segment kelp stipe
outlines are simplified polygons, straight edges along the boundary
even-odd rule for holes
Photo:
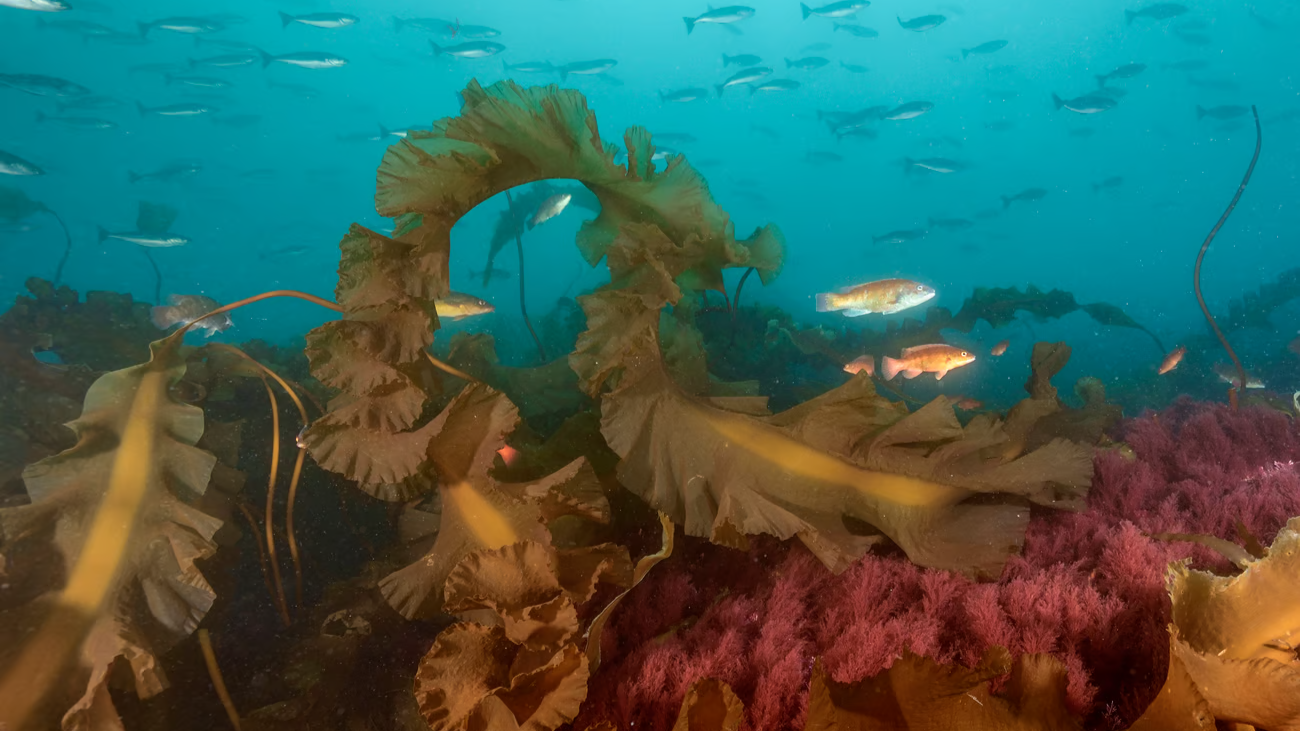
[[[1247,376],[1243,365],[1209,310],[1201,291],[1200,281],[1202,264],[1212,240],[1231,214],[1243,194],[1256,166],[1262,147],[1262,131],[1256,106],[1252,105],[1251,110],[1254,117],[1256,136],[1256,142],[1252,158],[1240,185],[1231,201],[1202,244],[1195,262],[1193,277],[1193,287],[1199,305],[1203,314],[1214,333],[1232,360],[1238,372],[1238,384],[1229,389],[1230,403],[1236,408],[1240,394],[1247,386]]]

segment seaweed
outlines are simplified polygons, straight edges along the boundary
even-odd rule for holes
[[[55,219],[64,233],[65,241],[64,251],[56,267],[52,284],[57,288],[62,279],[63,272],[71,253],[72,241],[70,233],[61,216],[44,204],[32,200],[21,190],[7,186],[0,186],[0,217],[12,223],[16,223],[26,218],[39,213],[47,213]]]

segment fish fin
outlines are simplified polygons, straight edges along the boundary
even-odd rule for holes
[[[757,85],[755,84],[750,84],[749,87],[749,93],[751,97],[756,93],[757,89]]]
[[[142,174],[136,173],[132,171],[128,171],[128,177],[129,183],[134,184],[136,183],[144,177],[146,177]]]
[[[961,51],[963,60],[964,60],[968,57],[970,53],[970,49],[962,49]]]
[[[1201,121],[1206,115],[1206,110],[1200,105],[1196,105],[1197,121]]]
[[[1131,25],[1135,17],[1137,17],[1137,13],[1129,10],[1125,10],[1126,24]]]
[[[723,97],[726,86],[725,84],[716,84],[715,87],[718,97]]]
[[[257,49],[262,61],[262,65],[265,70],[274,60],[274,56],[260,49]]]
[[[567,77],[570,73],[568,69],[562,67],[558,70],[562,81],[567,80]]]
[[[140,21],[137,21],[137,26],[139,33],[142,38],[146,38],[148,33],[151,28],[151,24]]]
[[[812,11],[810,7],[804,3],[800,3],[800,7],[802,12],[802,19],[806,20],[812,15]]]
[[[941,380],[948,372],[948,370],[938,370],[935,374],[936,381]]]
[[[923,372],[921,369],[910,368],[903,371],[904,378],[909,379],[913,379],[921,375]]]
[[[1105,84],[1107,80],[1107,75],[1094,75],[1098,81],[1098,88],[1105,88]]]
[[[111,236],[110,232],[101,226],[97,226],[97,232],[98,242],[101,243],[107,240]]]
[[[290,23],[294,22],[295,18],[292,16],[282,11],[279,11],[279,16],[281,20],[282,24],[282,29],[287,28]]]
[[[789,58],[785,58],[784,60],[787,69],[791,68],[793,64],[792,63]]]
[[[1002,200],[1004,209],[1010,208],[1010,206],[1013,199],[1007,196],[999,196]]]
[[[165,85],[170,87],[174,83],[175,75],[170,73],[164,73]]]
[[[884,355],[881,360],[881,371],[883,378],[887,381],[892,380],[898,373],[906,368],[906,364],[902,361]]]
[[[430,45],[436,57],[437,56],[441,56],[444,52],[442,48],[437,43],[432,40],[429,40]]]
[[[386,138],[391,135],[391,131],[382,124],[378,124],[381,139]]]
[[[901,349],[901,354],[902,358],[906,358],[913,354],[916,350],[916,346],[909,347]]]
[[[143,103],[137,100],[136,105],[138,112],[141,117],[146,116],[148,110],[146,108]]]
[[[817,312],[827,312],[836,311],[839,309],[834,302],[835,295],[832,293],[819,293],[815,295]]]
[[[896,16],[897,21],[900,26],[901,27],[906,28],[905,23],[901,20],[901,16]]]
[[[872,314],[871,310],[855,308],[849,308],[842,311],[842,312],[845,317],[860,317],[868,314]]]
[[[1056,110],[1059,110],[1064,107],[1065,101],[1056,94],[1052,92],[1052,99]]]
[[[691,34],[696,23],[696,19],[688,17],[683,17],[686,27],[688,35]]]

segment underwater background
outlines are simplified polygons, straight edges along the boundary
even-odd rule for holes
[[[1300,209],[1300,88],[1294,55],[1300,11],[1293,3],[856,1],[713,6],[691,2],[147,2],[0,0],[0,426],[0,728],[509,729],[908,728],[1199,728],[1234,722],[1266,729],[1300,726],[1300,563]]]

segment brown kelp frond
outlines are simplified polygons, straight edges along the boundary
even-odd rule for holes
[[[527,188],[515,191],[507,206],[499,215],[490,240],[487,258],[483,273],[483,287],[488,285],[496,257],[503,248],[513,241],[525,231],[528,218],[548,199],[556,195],[566,194],[571,196],[570,206],[583,208],[593,213],[600,213],[600,202],[589,189],[580,185],[559,185],[546,181],[540,181]]]
[[[441,526],[435,543],[425,557],[381,580],[379,588],[390,604],[407,618],[431,616],[443,607],[442,587],[453,567],[466,556],[481,548],[495,549],[524,540],[550,544],[546,523],[562,515],[575,515],[599,521],[608,520],[608,507],[597,479],[581,458],[552,474],[530,483],[500,483],[490,475],[498,451],[505,445],[505,437],[518,425],[518,412],[504,395],[483,384],[469,384],[428,426],[426,458],[430,469],[437,475],[442,507]]]
[[[1122,408],[1106,401],[1104,384],[1092,377],[1081,378],[1075,385],[1075,394],[1084,404],[1078,409],[1067,406],[1059,396],[1051,380],[1067,363],[1071,354],[1070,346],[1062,342],[1054,343],[1040,342],[1035,344],[1031,357],[1031,374],[1025,386],[1030,395],[1012,407],[1007,416],[1004,430],[1010,439],[1003,448],[1004,456],[1015,457],[1027,451],[1037,449],[1055,439],[1067,439],[1081,444],[1096,445],[1103,443],[1106,432],[1118,424],[1122,416]]]
[[[991,647],[977,667],[946,666],[908,652],[884,673],[855,683],[839,683],[828,676],[819,661],[814,667],[809,694],[806,731],[864,729],[959,728],[974,731],[1074,731],[1082,726],[1081,720],[1071,716],[1066,706],[1067,671],[1063,663],[1046,654],[1022,655],[1013,662],[1005,648]],[[1009,674],[1009,678],[998,692],[991,690],[993,680]]]
[[[519,368],[502,365],[496,353],[494,337],[485,333],[458,333],[450,340],[448,362],[505,394],[519,409],[524,418],[553,413],[571,413],[584,407],[591,402],[578,390],[578,379],[565,356],[533,368]]]
[[[744,719],[744,706],[728,684],[715,678],[704,678],[693,683],[684,697],[678,717],[673,727],[673,731],[738,731]]]
[[[0,510],[0,529],[6,542],[47,537],[68,578],[45,625],[26,644],[0,680],[0,718],[18,729],[24,714],[56,683],[79,687],[81,695],[64,717],[64,728],[88,728],[92,717],[115,719],[106,683],[111,668],[119,658],[130,660],[138,695],[148,698],[167,686],[157,660],[169,647],[195,630],[216,596],[196,564],[217,550],[212,538],[222,522],[193,507],[206,491],[216,457],[194,446],[204,431],[203,411],[175,400],[169,390],[182,376],[186,366],[172,340],[155,342],[151,362],[101,376],[88,391],[81,417],[68,426],[78,435],[76,447],[31,465],[24,473],[31,505]],[[67,656],[80,645],[81,650],[75,671],[56,680]]]
[[[881,538],[850,532],[845,519],[868,524],[898,545],[917,564],[996,576],[1007,558],[1021,546],[1028,515],[1024,498],[1052,505],[1076,502],[1091,480],[1090,450],[1060,440],[1013,461],[987,455],[1008,439],[997,423],[979,422],[962,429],[945,398],[903,418],[899,407],[879,397],[861,377],[822,398],[821,408],[799,408],[764,419],[721,409],[685,393],[671,380],[660,355],[654,325],[629,340],[624,371],[616,387],[602,399],[602,430],[611,448],[620,455],[619,481],[693,535],[735,547],[747,545],[747,535],[770,534],[782,539],[798,537],[832,570],[840,573]],[[989,496],[974,501],[975,494],[997,492],[1015,495]]]
[[[1293,268],[1280,273],[1274,281],[1261,285],[1258,289],[1230,302],[1227,316],[1218,318],[1222,330],[1227,333],[1243,328],[1252,327],[1268,330],[1274,329],[1274,324],[1270,322],[1269,317],[1274,311],[1292,301],[1300,298],[1300,268]]]
[[[61,216],[43,204],[32,200],[20,189],[7,186],[0,186],[0,217],[12,223],[16,223],[25,218],[43,212],[47,213],[53,217],[59,225],[65,237],[65,249],[58,262],[52,282],[55,287],[60,284],[63,272],[71,252],[72,244],[70,233]]]

